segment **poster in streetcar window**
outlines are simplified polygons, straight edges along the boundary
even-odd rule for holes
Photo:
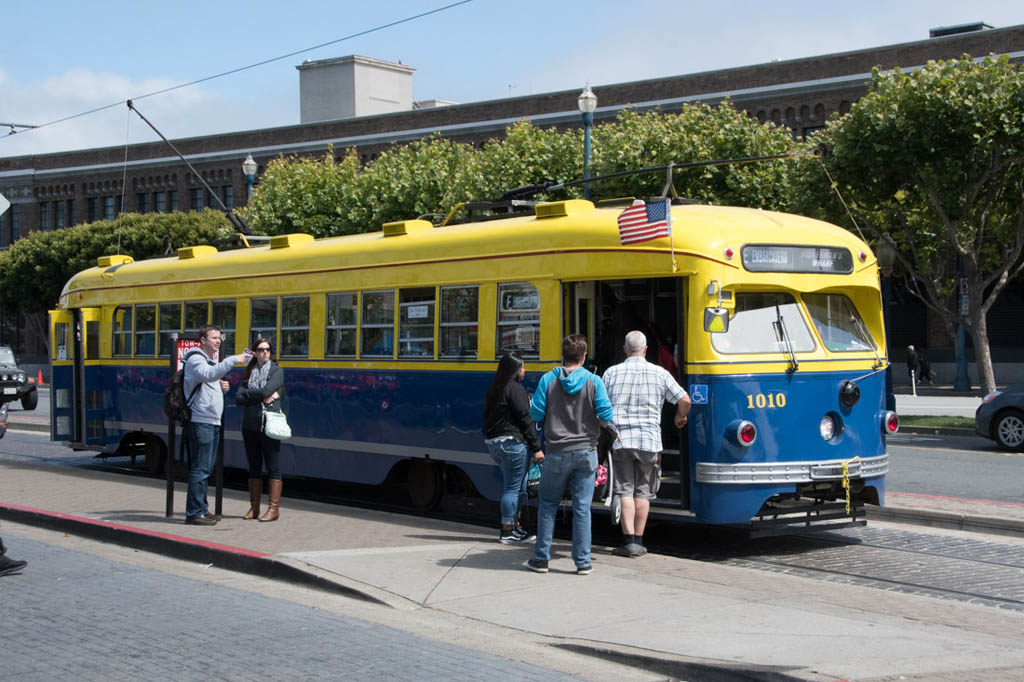
[[[537,289],[529,283],[499,284],[498,299],[498,353],[509,350],[515,351],[524,357],[539,357],[540,317],[540,298]]]

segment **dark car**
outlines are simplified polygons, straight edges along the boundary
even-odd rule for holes
[[[36,385],[26,372],[18,368],[14,354],[10,348],[0,346],[0,403],[8,403],[19,399],[24,410],[34,410],[37,405],[38,397]]]
[[[993,440],[1002,448],[1009,451],[1024,451],[1024,383],[1012,385],[1001,391],[996,391],[985,396],[975,415],[977,433]]]

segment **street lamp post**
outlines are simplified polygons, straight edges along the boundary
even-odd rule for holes
[[[967,285],[963,270],[963,261],[962,256],[958,254],[956,262],[957,270],[957,301],[958,325],[956,343],[956,372],[953,384],[954,391],[971,391],[966,352],[966,332],[965,327],[968,317],[969,302],[967,296]]]
[[[247,200],[251,198],[256,174],[258,167],[250,152],[242,164],[242,169],[246,179],[247,191]]]
[[[886,354],[888,361],[885,373],[885,395],[886,409],[892,411],[896,410],[896,402],[893,388],[892,367],[892,359],[890,337],[891,324],[890,319],[890,313],[892,294],[891,277],[895,262],[897,251],[892,239],[888,233],[883,233],[875,246],[875,250],[880,270],[880,280],[883,308],[883,322],[886,340]]]
[[[597,98],[588,84],[578,97],[578,106],[581,113],[584,126],[584,181],[589,180],[590,175],[589,170],[591,150],[591,129],[593,121],[593,114],[597,106]],[[589,182],[584,182],[584,198],[589,200],[591,196]]]

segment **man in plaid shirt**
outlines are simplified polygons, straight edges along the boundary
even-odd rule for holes
[[[621,525],[625,541],[612,552],[618,556],[639,557],[647,552],[641,541],[650,509],[650,501],[656,497],[662,448],[661,431],[661,412],[663,403],[667,401],[677,405],[674,421],[677,428],[684,428],[691,405],[689,397],[669,371],[646,360],[647,340],[642,331],[631,331],[626,335],[624,349],[627,356],[625,361],[608,369],[603,377],[613,408],[613,422],[618,431],[612,454],[613,494],[621,497]]]

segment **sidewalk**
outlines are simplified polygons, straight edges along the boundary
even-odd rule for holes
[[[39,525],[196,562],[309,585],[399,609],[431,609],[452,614],[472,629],[477,621],[536,634],[540,643],[635,662],[637,671],[672,670],[669,676],[693,679],[800,680],[964,679],[1008,681],[1024,678],[1024,613],[658,555],[635,560],[612,556],[607,548],[595,548],[593,576],[575,576],[566,543],[557,541],[550,574],[538,575],[522,568],[530,549],[498,544],[493,532],[475,526],[284,498],[281,520],[268,524],[240,520],[247,506],[243,491],[225,490],[225,519],[212,528],[183,525],[184,485],[175,486],[175,518],[164,518],[164,482],[65,468],[10,457],[0,461],[0,520]],[[983,508],[977,503],[913,495],[910,501],[893,494],[891,502],[957,513],[1024,517],[1022,504]]]

